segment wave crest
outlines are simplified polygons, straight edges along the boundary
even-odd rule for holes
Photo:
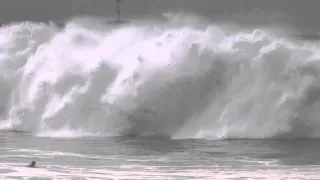
[[[161,136],[180,139],[189,138],[219,139],[228,138],[311,138],[319,136],[317,132],[319,128],[318,113],[320,88],[319,83],[319,66],[317,55],[318,51],[315,44],[305,45],[276,37],[265,30],[231,31],[219,25],[202,25],[183,23],[171,25],[180,16],[170,17],[170,23],[141,23],[118,27],[105,27],[104,31],[87,28],[74,24],[68,24],[63,30],[59,30],[48,24],[25,23],[10,25],[1,28],[0,33],[0,89],[1,93],[0,112],[0,128],[26,131],[30,131],[42,136],[61,137],[96,135],[119,136]]]

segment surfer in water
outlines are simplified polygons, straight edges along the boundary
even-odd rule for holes
[[[35,168],[36,166],[36,161],[32,161],[27,167]]]

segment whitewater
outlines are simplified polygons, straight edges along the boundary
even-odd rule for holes
[[[238,29],[216,24],[207,24],[196,17],[166,14],[166,21],[136,21],[120,26],[104,25],[100,23],[82,24],[77,21],[69,21],[64,28],[60,28],[53,23],[24,22],[7,24],[0,28],[0,89],[1,93],[0,112],[0,129],[7,130],[30,132],[38,136],[53,137],[105,136],[147,136],[166,137],[174,139],[225,139],[250,138],[257,139],[280,138],[319,138],[319,114],[318,109],[320,101],[318,47],[316,43],[302,43],[289,37],[279,36],[267,29]]]
[[[320,170],[319,122],[320,92],[319,42],[314,40],[305,40],[295,35],[294,28],[275,26],[259,26],[253,27],[213,20],[189,13],[168,13],[156,18],[131,19],[129,23],[120,25],[108,24],[108,19],[85,16],[71,18],[63,25],[53,22],[22,21],[3,24],[0,29],[0,179],[86,179],[90,180],[111,179],[177,180],[247,179],[318,179]],[[25,166],[34,160],[39,168],[30,169]]]

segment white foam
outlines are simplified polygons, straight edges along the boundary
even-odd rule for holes
[[[284,135],[291,137],[317,137],[319,128],[317,108],[320,104],[317,99],[320,67],[317,60],[318,49],[313,45],[296,44],[273,35],[266,30],[259,29],[231,31],[216,24],[206,24],[197,17],[166,13],[169,22],[157,22],[126,25],[114,28],[103,26],[104,30],[89,29],[73,24],[67,24],[63,31],[58,31],[54,28],[45,24],[25,23],[10,25],[0,29],[0,43],[8,45],[0,51],[1,62],[0,68],[7,75],[0,79],[6,84],[4,97],[10,97],[0,102],[1,107],[7,107],[3,115],[7,120],[0,122],[0,129],[13,129],[18,127],[27,131],[31,131],[40,136],[53,137],[112,136],[131,135],[156,135],[177,138],[201,138],[210,139],[233,138],[271,138]]]
[[[58,130],[45,130],[41,132],[41,130],[38,134],[37,132],[37,136],[41,137],[45,137],[62,138],[72,138],[85,137],[96,136],[94,137],[102,136],[102,134],[96,133],[89,133],[81,129],[73,129],[67,126],[64,127]]]
[[[23,164],[1,164],[0,169],[2,170],[6,169],[12,171],[1,174],[2,179],[9,179],[14,177],[29,178],[33,177],[42,178],[65,179],[75,178],[98,179],[144,179],[148,180],[157,179],[206,179],[237,179],[241,178],[258,179],[266,178],[267,179],[316,179],[319,175],[319,168],[316,167],[309,171],[305,171],[304,169],[297,168],[277,169],[279,170],[263,169],[253,170],[249,171],[245,170],[232,170],[210,169],[197,169],[185,171],[167,172],[163,170],[160,170],[156,167],[140,167],[138,171],[136,168],[130,170],[127,166],[117,170],[95,169],[74,168],[65,166],[61,167],[63,171],[55,170],[55,166],[33,168],[21,167]]]

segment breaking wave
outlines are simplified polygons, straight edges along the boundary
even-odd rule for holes
[[[307,44],[273,35],[271,30],[259,29],[230,31],[222,25],[201,23],[199,19],[177,16],[167,16],[167,21],[142,22],[137,23],[133,22],[120,26],[112,26],[97,23],[96,29],[93,22],[89,27],[70,22],[62,29],[52,24],[27,22],[11,24],[0,27],[0,129],[31,132],[38,136],[59,137],[100,136],[159,136],[177,139],[195,138],[204,139],[253,138],[317,138],[320,134],[320,81],[319,51],[315,42]]]

